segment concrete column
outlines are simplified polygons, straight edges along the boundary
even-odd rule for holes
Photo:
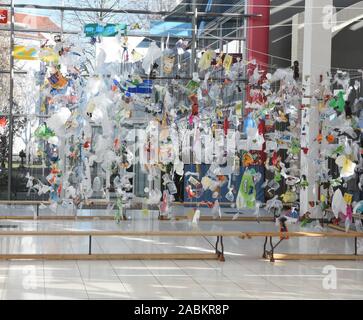
[[[322,76],[325,77],[328,72],[330,73],[331,65],[332,29],[333,25],[326,24],[327,19],[326,14],[328,6],[333,6],[332,0],[305,0],[304,48],[303,61],[303,84],[305,89],[303,101],[302,120],[301,126],[302,128],[301,145],[304,150],[301,155],[301,174],[306,177],[309,186],[301,189],[300,198],[301,210],[301,214],[308,212],[314,214],[314,206],[310,206],[309,202],[315,202],[319,200],[319,186],[316,182],[317,172],[317,166],[313,161],[319,157],[320,146],[316,140],[319,133],[320,123],[320,118],[318,106],[318,101],[312,97],[314,91],[319,84]]]

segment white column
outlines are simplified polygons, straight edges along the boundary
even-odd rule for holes
[[[301,144],[302,148],[308,148],[308,153],[301,152],[301,174],[306,176],[309,185],[306,189],[301,189],[300,197],[301,211],[302,215],[309,211],[313,214],[313,210],[308,203],[311,201],[318,201],[319,187],[316,182],[317,168],[313,161],[318,158],[320,145],[315,140],[319,133],[319,117],[318,103],[316,99],[312,99],[313,92],[320,81],[320,77],[330,72],[331,64],[332,30],[333,25],[329,24],[329,18],[326,13],[328,7],[333,5],[332,0],[305,0],[304,48],[303,61],[303,83],[305,90],[303,101],[304,108],[302,111],[302,129]]]
[[[304,13],[302,12],[297,14],[293,16],[292,21],[292,43],[291,58],[292,62],[297,61],[299,61],[299,63],[302,63],[303,59],[304,45]]]

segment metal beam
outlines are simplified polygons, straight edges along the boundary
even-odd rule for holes
[[[17,74],[26,74],[29,72],[23,71],[15,71],[12,73]],[[9,74],[12,72],[5,70],[0,70],[0,74]]]
[[[41,29],[15,29],[14,32],[25,33],[54,33],[58,34],[62,32],[58,30],[56,31]],[[166,36],[164,35],[153,35],[146,33],[128,33],[128,37],[141,37],[153,39],[160,39]],[[219,39],[219,37],[213,36],[198,36],[197,34],[197,39],[202,40],[212,40]],[[169,35],[170,40],[171,39],[186,39],[191,40],[193,36],[179,36]],[[74,35],[78,35],[83,32],[81,31],[63,31],[63,34]],[[223,37],[224,40],[237,40],[237,38],[235,37]],[[11,32],[11,29],[7,28],[1,28],[0,26],[0,31]]]
[[[244,10],[243,4],[245,6],[247,2],[247,0],[242,0],[234,6],[230,8],[225,12],[223,13],[227,14],[220,19],[217,19],[207,24],[205,28],[206,31],[211,31],[216,30],[219,26],[221,22],[223,24],[236,17],[233,15],[238,14],[243,14],[235,11],[237,7],[237,11],[241,11]],[[247,14],[247,11],[244,11],[244,14],[246,14],[246,16],[251,16]]]
[[[164,16],[172,14],[172,12],[164,11],[156,11],[133,9],[122,9],[100,8],[83,7],[61,6],[38,5],[20,4],[15,4],[14,6],[15,8],[47,10],[73,11],[84,12],[95,12],[110,13],[129,14],[152,15],[157,15]],[[224,17],[247,18],[252,16],[250,15],[235,13],[227,13],[210,12],[206,13],[201,13],[201,16]],[[178,14],[173,14],[173,17],[178,17],[193,16],[195,12],[186,12]],[[12,5],[6,4],[2,4],[1,7],[9,7]]]
[[[9,122],[9,126],[8,161],[8,200],[11,200],[11,192],[12,174],[13,158],[12,160],[13,146],[14,131],[13,118],[14,94],[14,73],[13,75],[14,67],[14,56],[13,56],[15,41],[15,35],[14,31],[15,23],[15,19],[14,0],[11,0],[10,21],[11,28],[10,45],[10,74],[9,97],[9,116],[8,118]]]
[[[198,12],[196,4],[196,0],[192,0],[192,9],[194,13],[192,17],[192,32],[191,51],[190,71],[190,75],[192,76],[196,69],[197,41],[197,28]]]

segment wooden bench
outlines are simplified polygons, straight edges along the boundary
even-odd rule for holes
[[[246,233],[240,236],[240,238],[245,239],[246,237],[250,239],[254,237],[263,237],[265,238],[262,258],[269,259],[272,263],[276,260],[363,260],[363,256],[358,256],[358,238],[363,238],[363,233],[357,232],[347,232],[349,233],[341,232],[289,232],[285,233],[275,232],[252,232],[250,233]],[[275,250],[285,239],[285,241],[289,238],[302,238],[300,237],[319,238],[335,238],[354,239],[354,253],[350,255],[351,254],[276,254]],[[277,237],[281,239],[275,244],[273,244],[273,238]],[[267,245],[269,239],[270,250],[267,250]]]
[[[89,241],[88,254],[0,254],[0,260],[12,260],[16,259],[37,260],[136,260],[205,260],[216,259],[221,261],[225,261],[224,254],[224,250],[223,237],[237,237],[241,236],[241,232],[220,232],[198,231],[109,231],[22,231],[0,231],[0,237],[20,237],[39,236],[62,237],[88,237]],[[214,237],[218,238],[214,247],[209,241],[216,253],[197,253],[195,254],[185,253],[135,254],[92,254],[92,239],[95,237],[130,237],[128,236],[141,237]]]
[[[12,205],[35,206],[36,208],[35,216],[14,216],[0,215],[0,220],[36,220],[73,220],[77,219],[82,220],[106,220],[110,221],[116,218],[112,215],[105,215],[79,216],[75,214],[71,215],[63,216],[52,215],[40,216],[40,205],[50,205],[52,202],[44,201],[0,201],[0,205]],[[273,217],[261,217],[241,216],[233,221],[238,221],[253,222],[257,221],[264,222],[271,222],[275,221]],[[83,207],[96,206],[102,206],[107,207],[107,205],[115,201],[107,201],[103,199],[90,199]],[[214,221],[219,222],[232,221],[232,216],[224,216],[215,220],[212,216],[203,216],[199,219],[202,221]],[[186,206],[186,207],[199,205],[204,207],[204,204],[200,202],[196,203],[180,202],[174,202],[173,205],[180,206]],[[191,219],[185,215],[176,215],[175,218],[178,221]],[[220,203],[220,205],[225,206],[231,205],[231,203]],[[141,206],[139,209],[142,210]]]
[[[88,237],[89,243],[87,254],[0,254],[0,260],[24,259],[39,260],[130,260],[134,259],[141,260],[199,260],[216,259],[222,262],[225,261],[223,238],[228,237],[237,237],[241,239],[265,238],[262,257],[271,261],[282,260],[363,260],[363,256],[358,256],[358,251],[357,242],[358,238],[363,238],[363,233],[353,232],[345,233],[339,232],[290,232],[282,234],[279,232],[249,232],[227,231],[0,231],[0,237],[23,237],[27,236],[72,237]],[[205,237],[216,237],[217,239],[215,246],[208,240],[216,253],[185,253],[129,254],[94,254],[92,251],[92,239],[95,237],[129,237],[127,236],[142,237]],[[300,238],[304,237],[313,238],[329,238],[354,239],[355,249],[353,255],[333,254],[276,254],[275,250],[280,243],[285,240],[285,237],[294,238]],[[273,238],[280,238],[277,243],[273,245]],[[267,250],[268,239],[270,244],[270,249]]]

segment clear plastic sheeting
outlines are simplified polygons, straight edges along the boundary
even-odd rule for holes
[[[210,216],[221,220],[226,207],[231,207],[232,220],[247,212],[258,218],[265,213],[286,223],[300,219],[304,225],[310,223],[310,218],[320,218],[328,208],[332,208],[335,222],[342,223],[347,230],[352,226],[354,211],[361,198],[362,190],[361,101],[348,99],[352,92],[360,90],[360,84],[346,72],[338,70],[331,74],[323,75],[321,81],[314,85],[311,106],[304,105],[305,89],[296,68],[276,69],[261,65],[256,60],[248,61],[241,55],[205,48],[195,49],[188,40],[159,42],[144,38],[133,39],[128,33],[145,28],[130,22],[118,22],[86,21],[83,34],[55,36],[42,40],[40,45],[33,48],[22,46],[17,48],[17,60],[37,62],[39,69],[31,74],[35,82],[29,85],[30,90],[40,92],[39,102],[29,101],[28,106],[36,105],[41,121],[35,121],[31,106],[26,111],[31,125],[26,130],[26,162],[33,165],[37,158],[40,170],[24,174],[29,197],[36,195],[48,198],[47,208],[54,213],[71,204],[79,211],[98,202],[107,207],[106,212],[115,214],[115,220],[127,219],[127,210],[133,207],[141,208],[146,217],[152,209],[159,209],[160,216],[172,219],[178,205],[188,203],[193,208],[187,216],[194,226],[198,225],[208,206]],[[306,154],[317,169],[314,183],[303,174],[306,164],[300,160]],[[300,192],[311,188],[308,212],[300,212]],[[311,138],[308,120],[315,111],[320,115],[314,120],[319,124],[320,134]],[[7,123],[6,117],[0,117],[0,136],[5,134]],[[190,65],[190,59],[193,55],[199,58]]]

